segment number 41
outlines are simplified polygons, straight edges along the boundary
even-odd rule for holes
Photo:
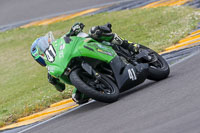
[[[129,78],[132,80],[136,80],[137,79],[134,69],[132,68],[133,69],[128,69]]]
[[[54,62],[56,54],[56,53],[52,45],[49,45],[49,48],[45,51],[45,55],[46,55],[48,61],[50,62]]]

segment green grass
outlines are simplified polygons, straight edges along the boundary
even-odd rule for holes
[[[72,86],[67,86],[68,89],[62,93],[57,92],[52,85],[49,84],[47,80],[47,70],[39,66],[32,58],[30,54],[30,47],[33,41],[38,37],[42,36],[50,30],[54,32],[55,37],[59,37],[66,33],[75,22],[82,22],[86,25],[85,32],[92,26],[104,24],[108,22],[112,23],[113,27],[113,32],[117,33],[121,36],[131,41],[146,45],[159,52],[165,48],[175,43],[179,40],[187,35],[197,24],[199,22],[200,14],[199,10],[186,7],[161,7],[163,8],[143,9],[126,10],[117,12],[97,14],[99,15],[77,17],[74,19],[46,26],[34,27],[23,29],[19,28],[1,33],[0,34],[0,106],[0,126],[16,121],[19,118],[41,110],[49,106],[49,105],[62,99],[71,97]]]

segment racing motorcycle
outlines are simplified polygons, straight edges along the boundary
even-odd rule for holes
[[[68,84],[73,85],[81,92],[87,96],[98,101],[103,102],[109,103],[117,101],[119,97],[119,93],[123,92],[136,86],[142,83],[147,79],[157,81],[167,78],[170,72],[168,64],[160,55],[151,49],[144,46],[140,44],[139,52],[134,53],[125,49],[119,45],[112,45],[111,43],[105,42],[100,43],[95,40],[91,38],[85,33],[81,32],[76,36],[68,36],[66,35],[56,40],[51,42],[47,48],[44,53],[46,55],[45,59],[48,67],[48,72],[53,76]]]

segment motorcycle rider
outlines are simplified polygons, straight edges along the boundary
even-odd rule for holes
[[[92,27],[89,31],[89,37],[90,37],[100,42],[107,41],[105,42],[109,42],[114,45],[120,45],[124,48],[135,53],[137,53],[139,49],[139,45],[137,44],[132,43],[119,37],[116,33],[112,33],[112,29],[111,28],[112,26],[109,22],[108,24],[101,26],[96,26]],[[31,54],[35,60],[36,61],[42,66],[46,66],[46,64],[43,58],[44,54],[40,53],[39,43],[46,43],[44,42],[50,43],[50,41],[48,37],[44,36],[39,38],[34,41],[31,47]],[[88,102],[89,99],[90,98],[83,94],[75,88],[73,91],[72,96],[72,98],[76,103],[81,104]],[[48,82],[55,86],[56,89],[61,92],[65,90],[65,84],[63,83],[58,79],[52,76],[48,73]],[[80,33],[81,33],[85,25],[82,23],[75,23],[72,27],[70,31],[66,36],[70,37],[71,36],[76,36]]]

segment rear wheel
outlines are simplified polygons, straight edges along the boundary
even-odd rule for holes
[[[110,79],[103,75],[99,78],[98,79],[94,76],[89,75],[88,73],[81,69],[77,69],[73,71],[72,71],[70,75],[70,79],[73,85],[81,92],[89,97],[98,101],[103,102],[109,103],[117,101],[119,96],[119,90],[118,88]]]
[[[168,64],[164,58],[160,55],[151,49],[146,47],[142,45],[141,46],[141,50],[146,50],[148,51],[150,56],[152,57],[152,61],[149,64],[150,68],[149,66],[149,76],[147,77],[148,79],[157,81],[167,78],[170,72],[170,69]]]

